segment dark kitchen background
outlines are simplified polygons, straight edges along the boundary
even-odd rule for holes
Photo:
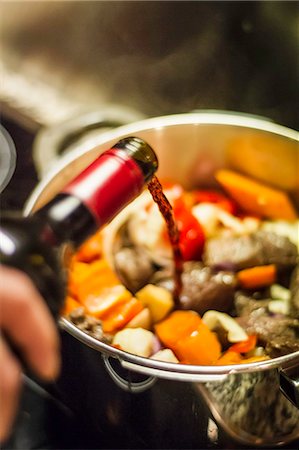
[[[11,134],[17,148],[18,164],[14,179],[2,194],[2,207],[12,209],[21,208],[40,175],[32,159],[32,142],[39,131],[94,111],[103,116],[116,118],[115,124],[127,122],[142,118],[205,109],[238,111],[263,116],[292,128],[298,128],[298,2],[280,1],[219,1],[61,1],[11,1],[1,3],[1,55],[2,77],[0,92],[2,123]],[[20,184],[23,180],[26,185],[15,199],[14,183]],[[49,158],[50,149],[44,148],[40,159]]]
[[[298,2],[286,1],[189,1],[9,1],[0,3],[1,70],[2,76],[0,87],[1,123],[13,139],[16,148],[17,160],[13,177],[1,194],[1,210],[21,210],[27,198],[44,172],[38,163],[33,149],[36,138],[43,130],[51,129],[92,113],[98,114],[111,126],[143,118],[205,109],[236,111],[266,117],[282,125],[297,129],[299,125],[298,108]],[[74,429],[62,405],[38,395],[27,387],[24,391],[21,414],[8,447],[12,449],[51,448],[84,448],[84,442],[75,435],[78,447],[72,442],[57,444],[57,432],[54,439],[45,424],[45,405],[49,400],[51,407],[46,411],[67,424],[65,430],[72,434]],[[200,448],[240,448],[231,446],[218,447],[207,439]],[[39,158],[47,160],[51,149],[43,148]]]

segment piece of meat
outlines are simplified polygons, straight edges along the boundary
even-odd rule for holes
[[[253,311],[260,309],[263,309],[264,312],[268,311],[268,306],[269,302],[273,299],[270,298],[266,299],[258,299],[250,297],[245,294],[241,291],[237,291],[235,294],[234,304],[235,310],[235,312],[238,317],[242,316],[246,316],[250,315]]]
[[[112,337],[106,333],[103,332],[102,326],[102,322],[94,317],[86,315],[83,307],[80,307],[73,310],[69,315],[70,321],[74,323],[80,330],[84,331],[93,337],[103,342],[107,343],[111,343]]]
[[[290,315],[299,319],[299,265],[297,265],[293,272],[291,277],[290,288],[291,293],[290,306],[291,311]]]
[[[276,314],[269,313],[267,306],[271,299],[257,300],[250,298],[241,293],[236,293],[235,304],[236,312],[238,316],[237,321],[244,329],[249,334],[257,334],[259,343],[264,347],[267,354],[272,357],[276,357],[291,353],[299,350],[299,320],[292,317]]]
[[[296,245],[291,242],[288,237],[277,235],[276,233],[264,231],[258,231],[249,235],[235,236],[225,236],[209,239],[206,244],[203,258],[204,264],[217,268],[229,265],[237,271],[242,269],[261,265],[274,264],[283,268],[295,266],[298,259],[298,254]]]
[[[241,317],[238,321],[248,334],[257,334],[259,343],[264,347],[267,354],[272,357],[276,357],[291,353],[299,350],[299,320],[291,318],[287,316],[279,315],[269,315],[262,307],[253,311],[250,315]]]
[[[259,230],[252,235],[255,241],[259,242],[262,248],[263,256],[264,260],[263,264],[275,264],[279,267],[290,266],[295,266],[298,261],[298,253],[296,245],[292,242],[290,240],[288,237],[277,234],[273,232]]]
[[[263,264],[263,255],[261,242],[255,240],[253,235],[245,235],[243,236],[230,236],[211,238],[206,243],[203,258],[204,263],[209,266],[216,267],[222,267],[230,263],[236,271],[249,267],[251,267]]]
[[[117,252],[114,256],[114,262],[117,273],[124,284],[130,291],[134,293],[136,292],[148,283],[148,281],[153,274],[155,269],[151,260],[145,250],[139,247],[124,247]]]
[[[184,262],[183,268],[182,281],[182,290],[180,296],[180,302],[182,309],[190,309],[202,314],[208,310],[213,309],[224,312],[228,311],[231,307],[233,302],[236,283],[234,274],[229,272],[222,272],[214,273],[211,268],[203,266],[201,262],[190,262]],[[169,270],[157,272],[151,280],[152,284],[157,284],[171,290],[173,289],[172,273]]]

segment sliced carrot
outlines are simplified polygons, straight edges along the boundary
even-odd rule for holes
[[[121,284],[119,280],[114,272],[111,268],[106,260],[102,259],[88,264],[78,261],[73,263],[72,267],[69,274],[69,293],[77,298],[83,304],[90,295],[94,296],[99,295],[105,288]]]
[[[229,350],[224,353],[223,353],[221,357],[217,360],[216,365],[224,365],[237,364],[241,363],[242,359],[240,353],[233,351]]]
[[[167,347],[172,348],[175,343],[179,340],[189,335],[196,330],[198,325],[202,322],[200,317],[196,312],[190,311],[177,310],[172,312],[168,317],[155,325],[155,330],[158,337],[163,344]]]
[[[296,220],[297,216],[296,211],[287,194],[282,190],[273,188],[264,184],[230,170],[221,169],[216,172],[215,177],[222,186],[241,207],[246,211],[259,216],[275,219]]]
[[[100,230],[97,232],[81,245],[81,246],[78,250],[75,255],[75,257],[77,261],[86,262],[88,263],[95,260],[100,258],[102,254],[102,230]]]
[[[258,266],[242,270],[237,273],[237,279],[241,287],[248,289],[255,289],[271,285],[276,281],[277,273],[276,265],[272,264],[270,265]]]
[[[240,364],[244,364],[262,361],[268,359],[270,358],[266,356],[255,356],[248,358],[243,358],[240,354],[239,352],[231,351],[231,348],[228,350],[217,360],[216,365],[225,365]]]
[[[252,356],[254,357],[246,358],[242,359],[241,362],[242,364],[246,364],[251,363],[258,362],[270,359],[269,356]]]
[[[132,298],[132,294],[122,285],[115,285],[117,286],[112,286],[102,289],[100,293],[96,295],[90,295],[85,299],[83,303],[86,308],[87,312],[91,315],[100,319],[105,318],[114,309],[120,305],[126,302]]]
[[[113,333],[122,328],[139,313],[143,308],[141,301],[133,297],[124,303],[118,305],[112,309],[108,316],[105,317],[102,323],[103,325],[103,331],[109,333]]]
[[[231,346],[230,345],[229,351],[231,351],[239,353],[246,353],[252,350],[256,347],[257,340],[257,336],[255,335],[250,335],[247,340],[239,342],[236,343]]]
[[[90,269],[88,264],[81,262],[77,262],[73,258],[68,271],[68,293],[73,297],[77,299],[78,299],[78,287],[83,283],[85,279],[88,275]]]
[[[67,296],[64,303],[63,307],[61,311],[61,315],[65,316],[69,314],[74,310],[80,307],[82,308],[82,305],[76,300],[72,297],[71,296]]]
[[[215,333],[213,333],[202,321],[193,333],[180,340],[173,345],[172,349],[177,357],[181,362],[186,364],[209,365],[215,364],[221,353],[221,345]]]

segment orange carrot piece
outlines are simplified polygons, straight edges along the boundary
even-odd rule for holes
[[[237,273],[237,278],[239,283],[243,288],[248,289],[254,289],[268,286],[272,284],[276,281],[277,273],[276,265],[272,264],[270,265],[258,266],[242,270]]]
[[[240,354],[240,353],[233,351],[229,350],[222,354],[222,356],[216,361],[216,365],[224,365],[239,364],[242,362],[242,358]]]
[[[76,260],[79,261],[88,263],[100,258],[102,254],[102,230],[101,230],[97,232],[81,245],[79,249],[77,251],[75,255]]]
[[[221,355],[221,345],[215,333],[213,332],[202,322],[198,325],[196,330],[188,336],[180,340],[175,344],[174,344],[172,349],[179,360],[185,364],[208,365],[216,364],[215,363]]]
[[[142,302],[133,296],[131,299],[122,304],[117,305],[116,307],[112,309],[109,315],[104,319],[102,323],[103,327],[103,331],[107,333],[113,333],[122,328],[140,312],[143,308]]]
[[[61,311],[61,315],[65,316],[69,314],[74,310],[82,306],[78,301],[73,298],[69,296],[67,296],[64,303],[63,307]]]
[[[266,356],[254,356],[247,358],[243,358],[242,355],[241,356],[239,352],[232,351],[230,347],[218,360],[217,359],[216,365],[227,365],[240,364],[244,364],[262,361],[268,359],[270,358]]]
[[[87,312],[91,315],[100,319],[104,318],[116,307],[126,302],[132,298],[132,294],[122,285],[115,285],[117,286],[112,286],[102,289],[100,293],[96,295],[89,295],[83,302]]]
[[[155,330],[158,337],[163,344],[167,347],[172,348],[175,343],[179,340],[189,335],[196,330],[198,326],[201,322],[201,319],[199,315],[193,311],[175,310],[177,311],[172,312],[168,317],[155,325]]]
[[[105,288],[121,284],[119,280],[114,272],[111,268],[106,260],[102,259],[101,260],[97,260],[89,264],[83,263],[78,261],[73,264],[69,274],[69,294],[75,296],[82,304],[90,295],[95,296],[100,294]]]
[[[270,356],[253,356],[251,357],[242,359],[241,362],[242,364],[246,364],[251,363],[263,361],[271,358],[268,357]]]
[[[275,219],[296,220],[297,218],[297,213],[287,194],[282,190],[273,188],[263,183],[259,182],[230,170],[221,169],[216,172],[215,178],[237,203],[246,211],[259,216]]]

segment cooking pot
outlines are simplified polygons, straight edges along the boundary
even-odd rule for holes
[[[127,353],[99,341],[80,330],[66,318],[60,318],[62,333],[64,365],[63,374],[57,385],[61,398],[71,406],[90,426],[90,430],[108,427],[121,435],[129,448],[199,448],[207,442],[202,435],[203,425],[207,429],[204,417],[207,407],[216,422],[221,433],[245,445],[266,446],[281,446],[299,439],[299,411],[294,404],[298,401],[298,384],[299,352],[256,363],[224,366],[199,366],[175,364],[152,360]],[[111,130],[79,142],[72,150],[60,158],[37,186],[28,200],[24,213],[28,215],[46,203],[73,177],[81,171],[102,152],[121,138],[132,135],[145,139],[156,151],[159,161],[158,177],[177,180],[186,187],[192,187],[194,173],[201,177],[203,187],[211,184],[213,169],[224,167],[230,167],[286,190],[295,201],[299,190],[298,173],[298,133],[262,118],[233,113],[202,111],[147,119]]]

